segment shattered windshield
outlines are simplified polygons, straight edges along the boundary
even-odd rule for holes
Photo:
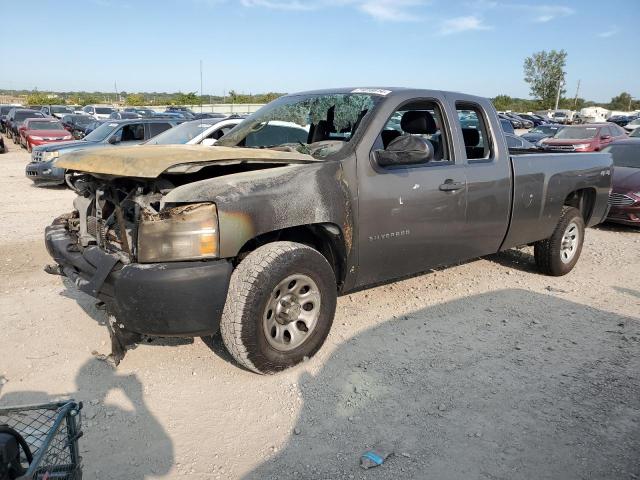
[[[296,95],[283,97],[265,106],[242,122],[218,141],[217,145],[256,148],[276,148],[280,150],[289,150],[311,155],[316,158],[324,158],[337,153],[345,147],[353,136],[364,118],[380,100],[380,96],[356,93],[339,94]]]

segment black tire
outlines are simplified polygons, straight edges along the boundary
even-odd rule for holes
[[[227,349],[237,362],[248,369],[261,374],[269,374],[278,372],[295,365],[312,356],[321,348],[330,330],[335,312],[337,296],[336,279],[332,268],[323,255],[314,249],[302,244],[290,242],[275,242],[261,247],[250,253],[233,272],[220,326],[223,341]],[[281,351],[272,346],[263,325],[267,307],[272,298],[273,292],[280,283],[292,275],[303,275],[308,277],[316,284],[320,297],[320,306],[315,326],[301,344],[294,349],[287,351]]]
[[[552,276],[560,276],[565,275],[573,269],[577,262],[580,256],[584,240],[585,227],[583,218],[579,210],[572,207],[564,206],[559,221],[552,235],[547,239],[536,242],[534,246],[535,261],[538,268],[542,273]],[[569,226],[574,226],[576,234],[576,242],[571,254],[570,258],[567,258],[567,252],[563,250],[563,240],[568,231]]]

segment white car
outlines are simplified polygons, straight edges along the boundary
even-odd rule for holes
[[[202,119],[185,122],[150,139],[146,144],[168,145],[185,144],[191,145],[200,144],[211,146],[215,144],[219,139],[245,119],[239,118],[213,118],[209,119]],[[287,122],[272,122],[255,133],[261,135],[273,135],[278,137],[278,143],[285,143],[280,141],[283,136],[293,143],[298,142],[306,143],[308,135],[308,128]]]
[[[640,118],[638,118],[630,122],[626,125],[624,127],[626,130],[630,132],[640,127]]]
[[[109,106],[101,105],[87,105],[82,108],[82,111],[88,115],[92,116],[96,119],[108,119],[112,113],[117,110]]]

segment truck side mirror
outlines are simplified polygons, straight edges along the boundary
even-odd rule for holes
[[[210,138],[206,138],[202,140],[202,145],[209,146],[214,146],[217,141],[216,139]]]
[[[427,163],[433,159],[434,155],[434,149],[431,142],[421,137],[409,135],[403,135],[390,142],[386,149],[382,150],[375,150],[374,157],[378,165],[385,167],[393,166],[414,165]]]
[[[119,142],[116,136],[114,136],[116,135],[112,136],[108,139],[108,143],[114,145]]]

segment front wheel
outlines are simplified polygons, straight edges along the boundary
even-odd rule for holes
[[[336,279],[333,270],[323,255],[314,249],[302,244],[290,242],[275,242],[261,247],[249,254],[238,266],[232,275],[220,329],[225,346],[238,363],[255,372],[265,374],[281,371],[311,357],[320,349],[330,330],[335,312],[337,295]]]
[[[557,225],[552,235],[547,239],[536,242],[534,246],[534,254],[537,267],[543,273],[553,276],[561,276],[567,274],[573,269],[579,258],[583,246],[585,226],[583,218],[579,210],[572,207],[564,206]]]

